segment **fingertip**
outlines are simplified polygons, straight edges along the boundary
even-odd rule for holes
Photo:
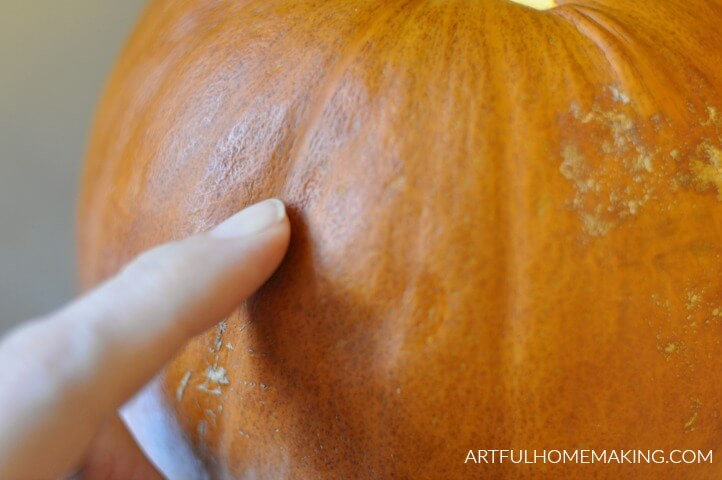
[[[238,212],[225,220],[208,233],[210,236],[218,238],[241,238],[250,235],[257,234],[281,224],[287,217],[284,203],[280,200],[276,198],[271,198],[257,203],[246,208]]]

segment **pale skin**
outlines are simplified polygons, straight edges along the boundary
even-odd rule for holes
[[[52,479],[63,478],[143,480],[163,478],[141,451],[118,415],[118,409],[151,379],[190,338],[203,332],[227,316],[262,285],[280,264],[289,243],[290,228],[283,204],[275,199],[254,205],[231,217],[212,231],[158,247],[141,255],[114,277],[55,313],[27,322],[0,340],[0,479]]]

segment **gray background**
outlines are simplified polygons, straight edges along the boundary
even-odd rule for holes
[[[72,297],[76,288],[75,257],[75,213],[80,170],[95,105],[115,59],[147,0],[0,0],[0,333],[15,323],[57,308]]]

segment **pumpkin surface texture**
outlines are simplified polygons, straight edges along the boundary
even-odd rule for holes
[[[686,449],[718,452],[722,435],[722,72],[722,0],[575,0],[544,11],[504,0],[341,0],[157,0],[150,4],[117,65],[99,109],[84,175],[79,224],[80,270],[84,289],[97,284],[146,248],[205,230],[254,201],[277,195],[287,204],[293,232],[289,254],[269,282],[222,324],[190,342],[129,411],[137,430],[156,459],[185,445],[211,478],[260,479],[721,478],[719,464],[484,464],[466,460],[470,449]]]

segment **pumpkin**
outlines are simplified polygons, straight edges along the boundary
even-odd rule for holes
[[[273,479],[358,478],[718,478],[719,464],[547,464],[479,463],[478,449],[643,449],[716,451],[722,438],[722,94],[722,2],[715,0],[587,0],[550,2],[470,1],[305,0],[185,1],[156,0],[148,7],[114,71],[97,115],[84,174],[79,225],[80,269],[84,289],[99,283],[147,247],[208,229],[238,209],[275,195],[287,203],[293,231],[290,250],[280,269],[262,289],[219,326],[191,341],[164,371],[141,403],[148,418],[166,419],[147,433],[181,445],[184,441],[212,477]]]

